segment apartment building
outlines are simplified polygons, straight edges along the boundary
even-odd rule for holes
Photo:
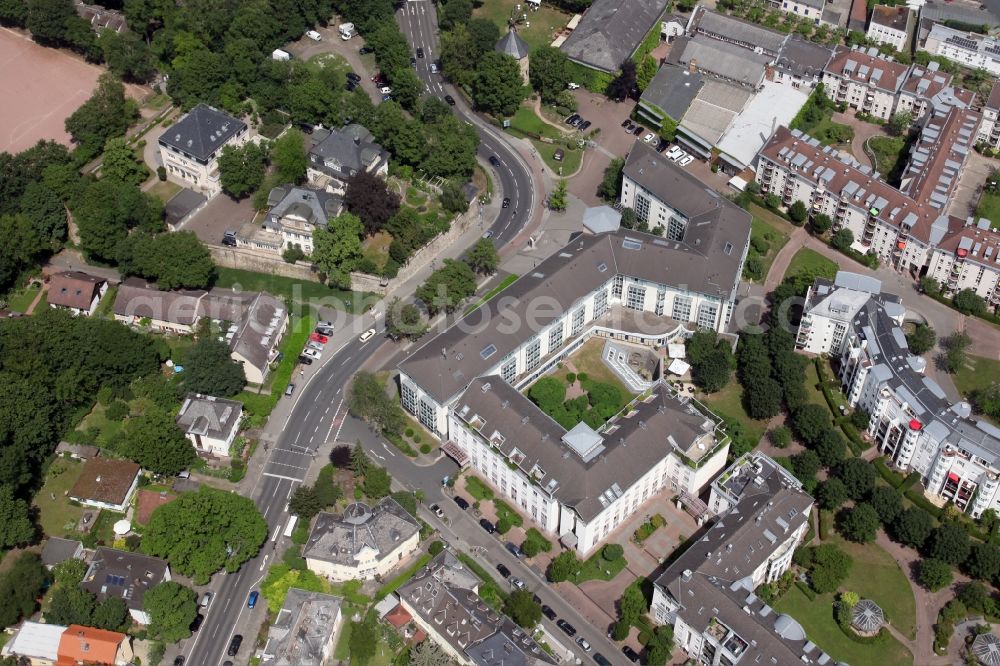
[[[263,228],[275,237],[272,244],[281,251],[298,246],[307,256],[313,253],[313,235],[316,229],[327,229],[329,221],[336,217],[342,209],[343,203],[342,198],[325,190],[287,185],[272,189],[268,198],[268,212],[264,220]]]
[[[881,56],[874,47],[864,51],[841,46],[836,49],[824,72],[823,81],[827,96],[836,102],[845,103],[851,107],[880,119],[888,120],[894,111],[896,104],[896,98],[906,78],[909,67]]]
[[[915,14],[906,6],[897,6],[877,5],[873,8],[866,33],[868,39],[879,44],[885,44],[900,52],[904,51],[909,52],[913,29],[915,22]]]
[[[715,523],[655,581],[650,613],[656,623],[672,625],[676,644],[698,663],[712,666],[741,663],[764,664],[788,664],[803,663],[832,664],[832,660],[808,639],[802,627],[791,616],[779,614],[753,593],[760,585],[777,580],[789,568],[793,553],[807,532],[813,499],[772,460],[761,454],[751,453],[735,462],[712,488],[713,504],[722,510]]]
[[[843,271],[839,271],[833,281],[820,278],[808,288],[796,340],[796,348],[814,354],[827,354],[838,357],[842,352],[847,341],[852,321],[873,295],[880,295],[882,282],[869,276]],[[894,316],[902,316],[903,310],[896,296],[888,294],[882,294],[883,306]]]
[[[221,191],[220,175],[218,167],[218,159],[225,146],[240,147],[249,139],[249,130],[245,123],[224,112],[204,104],[199,104],[162,133],[158,141],[161,161],[166,170],[168,178],[212,197]]]
[[[973,96],[971,92],[963,89],[955,89],[951,87],[952,75],[940,71],[938,63],[933,61],[924,66],[914,64],[909,71],[897,97],[894,113],[906,112],[910,113],[914,121],[921,119],[929,109],[932,99],[947,89],[967,106],[971,104]]]
[[[995,150],[1000,146],[1000,81],[993,85],[989,96],[982,108],[982,118],[976,138],[977,143],[985,145]]]
[[[990,36],[964,32],[947,26],[941,23],[933,23],[929,32],[919,48],[932,54],[942,56],[970,69],[983,69],[993,76],[1000,75],[1000,41]]]
[[[988,508],[1000,509],[1000,429],[987,422],[972,418],[969,403],[951,403],[939,385],[924,374],[926,361],[908,350],[902,327],[905,310],[896,297],[882,292],[879,281],[866,278],[868,298],[853,316],[840,352],[838,374],[845,395],[851,407],[866,410],[872,418],[866,434],[900,471],[920,473],[924,493],[937,502],[951,501],[961,510],[977,517]],[[801,340],[803,328],[813,324],[812,310],[807,308],[799,334]],[[830,294],[835,298],[843,280],[839,274]],[[831,285],[817,280],[816,290]],[[853,282],[852,291],[861,291],[859,283]]]

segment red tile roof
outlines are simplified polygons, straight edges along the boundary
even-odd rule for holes
[[[873,82],[877,89],[894,93],[898,91],[902,84],[909,68],[905,65],[877,56],[869,55],[865,52],[853,50],[840,45],[835,51],[833,57],[826,67],[825,71],[854,82],[868,84]]]
[[[72,308],[80,310],[88,310],[100,287],[106,281],[101,278],[77,271],[68,271],[53,274],[50,279],[47,300],[50,305]]]
[[[75,666],[85,664],[89,666],[93,664],[114,666],[119,646],[126,638],[126,634],[76,625],[70,625],[62,635],[59,644],[57,666]]]

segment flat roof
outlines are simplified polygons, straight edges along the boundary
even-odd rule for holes
[[[770,137],[773,128],[777,126],[788,126],[808,99],[807,91],[772,81],[765,81],[762,88],[732,121],[717,145],[721,151],[734,158],[744,167],[749,166],[755,159],[759,151]]]

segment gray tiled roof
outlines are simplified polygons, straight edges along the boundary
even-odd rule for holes
[[[388,160],[388,153],[374,141],[374,136],[364,127],[355,123],[332,131],[310,149],[310,162],[313,167],[338,178],[345,178],[358,171],[368,168],[367,165],[378,160]],[[339,165],[338,169],[332,170],[325,166],[326,159],[333,161]]]
[[[777,68],[798,77],[805,78],[821,78],[825,67],[833,56],[833,49],[803,39],[797,36],[791,36],[784,44],[776,63]]]
[[[748,49],[760,48],[766,53],[773,55],[779,53],[786,39],[786,35],[727,15],[716,13],[702,6],[697,10],[694,17],[692,29],[695,34],[700,33],[710,36],[715,39],[734,42]]]
[[[727,437],[719,429],[721,421],[694,401],[680,397],[663,384],[656,385],[647,401],[637,401],[633,404],[634,414],[630,417],[619,417],[596,433],[581,423],[569,433],[544,413],[530,400],[496,375],[475,380],[456,403],[456,412],[471,428],[474,421],[482,438],[490,441],[496,431],[505,439],[497,448],[506,457],[511,457],[515,448],[525,456],[517,465],[564,505],[573,507],[583,520],[592,520],[608,505],[600,497],[614,488],[627,489],[659,462],[671,454],[687,456],[695,462],[711,451]]]
[[[83,549],[82,541],[57,537],[50,537],[46,542],[41,554],[41,561],[46,566],[52,566],[73,558],[80,559]]]
[[[200,103],[173,125],[165,130],[160,137],[159,144],[166,145],[193,156],[198,160],[204,162],[231,138],[248,127],[244,122],[224,112]]]
[[[497,43],[495,47],[496,51],[513,57],[519,61],[529,55],[529,45],[519,36],[515,30],[508,30],[507,34],[502,37]]]
[[[269,629],[267,641],[263,651],[263,661],[274,666],[321,666],[327,662],[326,648],[337,628],[336,620],[341,611],[342,598],[327,594],[292,588],[287,593],[283,605]]]
[[[144,608],[143,601],[145,592],[162,582],[169,579],[169,569],[166,561],[155,557],[104,547],[98,547],[80,586],[97,596],[98,603],[108,598],[122,598],[130,609],[140,610]]]
[[[419,531],[420,527],[416,520],[392,498],[385,498],[372,508],[360,502],[348,506],[342,515],[323,512],[318,515],[302,555],[307,558],[350,566],[357,564],[357,555],[365,548],[374,550],[378,555],[376,559],[381,560],[403,542]]]
[[[239,354],[255,367],[262,370],[268,366],[270,353],[275,347],[275,339],[283,327],[288,316],[283,302],[266,292],[257,292],[248,307],[230,344],[232,352]]]
[[[683,43],[683,51],[678,52],[676,56],[671,52],[671,60],[685,66],[691,64],[696,65],[697,69],[723,79],[734,81],[745,86],[758,87],[763,81],[767,67],[773,58],[763,54],[758,54],[736,45],[709,37],[701,33]]]
[[[615,72],[624,60],[632,54],[666,10],[666,0],[596,0],[586,12],[577,27],[560,48],[570,59],[590,67],[607,72]]]
[[[207,436],[216,439],[225,439],[242,416],[242,403],[236,401],[193,393],[189,393],[185,398],[179,413],[176,418],[176,422],[188,434]]]
[[[697,71],[691,72],[688,68],[669,65],[663,65],[640,96],[640,104],[648,104],[656,107],[676,122],[680,121],[703,86],[703,74]]]
[[[280,218],[291,215],[303,218],[310,224],[321,227],[326,227],[328,220],[336,216],[341,208],[342,202],[341,198],[324,190],[312,188],[292,186],[275,187],[269,194],[268,202],[270,209],[265,219],[266,228],[278,229]]]

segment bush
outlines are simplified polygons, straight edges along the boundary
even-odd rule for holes
[[[159,166],[157,169],[157,176],[160,181],[166,181],[167,177],[167,173],[165,167]]]
[[[568,384],[572,384],[576,382],[578,376],[574,373],[567,373],[566,377],[566,381]]]
[[[406,437],[408,437],[412,438],[414,434],[414,430],[411,428],[407,428],[406,427],[405,432]]]
[[[420,453],[425,455],[430,453],[432,449],[431,445],[427,443],[424,443],[420,445]]]
[[[430,544],[428,551],[433,557],[441,553],[444,549],[444,544],[440,540],[436,540]]]
[[[620,559],[624,553],[623,547],[619,544],[611,543],[606,545],[605,545],[602,551],[602,557],[609,562]]]
[[[114,400],[107,406],[105,413],[106,418],[111,421],[119,421],[125,418],[129,413],[129,408],[128,404],[121,400]]]

